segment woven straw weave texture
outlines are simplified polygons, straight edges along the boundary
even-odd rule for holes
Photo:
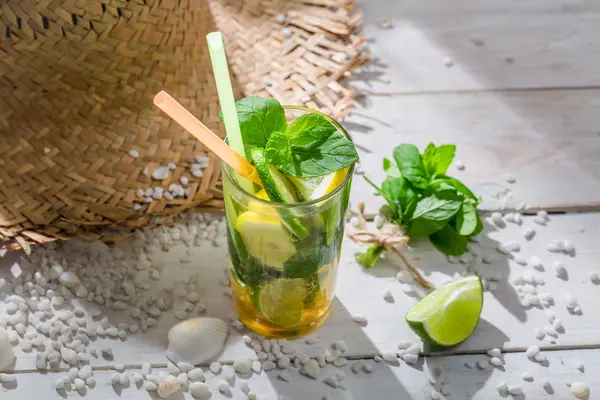
[[[274,96],[286,103],[304,104],[340,118],[349,111],[354,94],[337,81],[366,59],[356,33],[361,15],[351,13],[352,3],[345,0],[291,0],[279,1],[235,0],[3,0],[0,9],[0,99],[0,240],[4,245],[24,247],[58,239],[101,240],[111,243],[124,238],[136,228],[168,222],[170,218],[187,209],[222,209],[219,163],[215,156],[152,105],[152,97],[163,88],[222,137],[225,133],[218,119],[219,106],[205,39],[206,34],[219,29],[224,33],[237,99],[245,95]],[[139,196],[140,192],[159,187],[170,195],[156,196]],[[160,167],[171,167],[165,179],[153,179],[152,174]]]

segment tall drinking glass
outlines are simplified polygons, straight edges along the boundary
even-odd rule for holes
[[[288,204],[270,202],[264,193],[257,186],[254,194],[250,193],[239,184],[239,177],[231,168],[223,164],[223,188],[227,222],[231,280],[234,306],[240,320],[249,328],[260,334],[271,337],[293,337],[306,334],[321,326],[330,314],[335,288],[341,246],[344,233],[344,217],[348,204],[352,178],[353,166],[338,173],[336,183],[323,197],[311,201]],[[286,118],[292,120],[306,113],[315,111],[301,107],[285,106]],[[334,120],[327,117],[340,133],[348,137],[347,132]]]

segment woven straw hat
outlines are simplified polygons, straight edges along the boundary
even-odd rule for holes
[[[237,98],[247,95],[274,96],[287,103],[301,103],[339,118],[348,112],[354,95],[337,81],[347,72],[366,60],[354,31],[360,22],[360,15],[351,13],[352,2],[344,0],[301,1],[213,0],[4,0],[0,8],[0,31],[7,33],[0,43],[0,242],[15,247],[61,239],[117,241],[129,234],[133,229],[165,222],[182,211],[192,208],[222,209],[219,163],[215,156],[152,105],[152,97],[164,88],[217,134],[225,134],[218,120],[219,105],[204,36],[218,29],[224,33]],[[164,179],[156,179],[160,173],[169,172]]]

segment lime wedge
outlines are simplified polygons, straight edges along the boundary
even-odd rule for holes
[[[264,189],[269,198],[272,202],[285,203],[295,203],[297,200],[294,187],[279,170],[272,165],[267,164],[264,154],[264,149],[260,148],[254,148],[251,152],[252,159],[254,162],[255,167]],[[308,231],[293,214],[290,210],[282,209],[276,209],[282,219],[282,223],[295,235],[301,239],[309,235]]]
[[[278,217],[268,216],[251,211],[247,211],[238,216],[235,229],[240,235],[242,241],[249,255],[256,258],[265,266],[283,270],[285,262],[289,260],[297,251],[292,240],[285,228],[282,226]]]
[[[406,320],[411,329],[425,341],[438,346],[447,347],[455,345],[467,339],[475,328],[479,320],[483,304],[483,286],[478,276],[471,276],[444,285],[428,295],[413,307],[406,315]]]
[[[301,178],[290,176],[288,178],[295,186],[302,200],[306,201],[318,199],[330,193],[338,187],[344,180],[349,169],[345,168],[324,176],[311,178]]]
[[[259,295],[259,308],[264,318],[273,324],[282,327],[292,327],[296,326],[301,322],[304,305],[305,285],[305,279],[275,279],[268,282],[261,288]]]

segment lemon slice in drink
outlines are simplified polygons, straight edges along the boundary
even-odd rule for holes
[[[257,213],[260,214],[276,217],[278,216],[278,214],[274,207],[259,201],[253,200],[249,200],[248,205],[248,209]],[[270,201],[264,189],[261,189],[255,196],[266,201]]]
[[[297,279],[275,279],[268,282],[261,288],[259,295],[259,308],[264,318],[273,324],[282,327],[292,327],[296,326],[301,322],[304,305],[305,283],[304,279],[299,278]]]
[[[281,220],[277,217],[259,214],[253,211],[247,211],[238,216],[235,229],[239,233],[243,243],[249,255],[256,258],[265,266],[283,270],[285,262],[289,260],[297,251],[289,234],[281,224]]]
[[[338,187],[344,180],[348,172],[348,168],[344,168],[324,176],[312,178],[301,178],[290,176],[288,178],[294,185],[304,201],[316,200],[330,193]]]
[[[425,341],[431,344],[444,347],[454,346],[468,338],[474,330],[479,320],[483,304],[483,286],[478,276],[471,276],[444,285],[428,295],[413,307],[406,315],[406,320],[411,329]]]

